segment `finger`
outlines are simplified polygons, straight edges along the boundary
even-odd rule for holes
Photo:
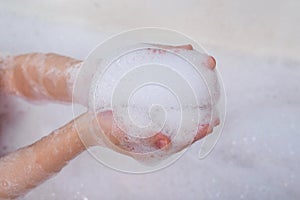
[[[189,50],[193,50],[193,46],[191,44],[187,44],[187,45],[171,46],[163,46],[164,48],[169,49],[180,49]]]
[[[216,61],[214,57],[212,56],[208,56],[207,58],[203,63],[206,67],[212,70],[216,67]]]
[[[173,46],[169,45],[153,44],[149,44],[151,45],[165,49],[174,50],[178,49],[189,50],[193,50],[193,46],[190,44],[183,45]]]
[[[218,118],[214,120],[213,123],[210,124],[207,131],[207,134],[209,134],[213,132],[214,127],[218,126],[220,123],[220,119]]]
[[[178,50],[182,49],[185,50],[193,50],[193,46],[191,44],[175,46],[165,45],[153,44],[153,45],[164,49],[175,50],[175,51]],[[216,61],[214,57],[212,56],[208,56],[203,63],[206,67],[212,70],[216,67]],[[161,53],[161,51],[157,51],[155,50],[152,52],[157,52]]]
[[[207,134],[209,134],[213,132],[213,127],[211,126],[209,126],[207,130]]]
[[[169,143],[170,145],[170,138],[162,133],[160,132],[156,134],[155,134],[153,138],[154,144],[158,149],[162,149],[168,145]]]
[[[218,118],[216,118],[213,123],[213,125],[214,127],[219,125],[220,123],[220,119]]]
[[[209,127],[209,124],[203,124],[205,125],[201,125],[198,127],[198,131],[195,137],[194,138],[193,143],[201,139],[207,135]]]
[[[194,142],[201,139],[214,131],[213,130],[214,127],[219,125],[220,123],[220,119],[218,118],[216,118],[212,123],[208,124],[201,125],[198,127],[198,131],[195,137],[194,136],[194,141],[192,142]]]
[[[106,112],[101,112],[98,114],[98,118],[100,127],[111,143],[124,149],[124,150],[135,151],[140,151],[137,153],[141,153],[142,149],[145,149],[140,145],[145,145],[149,147],[151,147],[155,149],[161,149],[167,146],[170,142],[170,141],[169,137],[160,132],[150,137],[146,138],[139,138],[131,136],[127,134],[119,128],[114,119],[113,120],[113,115],[112,111],[104,111]]]

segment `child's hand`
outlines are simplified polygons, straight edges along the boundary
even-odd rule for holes
[[[86,121],[93,126],[100,126],[99,132],[96,136],[96,138],[91,136],[94,133],[86,133],[89,131],[82,131],[85,133],[80,135],[84,138],[86,146],[103,145],[114,150],[119,152],[130,156],[134,153],[148,153],[149,149],[152,151],[159,149],[163,150],[168,149],[172,145],[172,141],[167,135],[162,132],[153,133],[151,137],[145,138],[139,138],[133,137],[129,135],[120,129],[117,124],[113,117],[113,111],[105,111],[107,112],[98,113],[98,119],[91,123],[91,119]],[[213,127],[219,125],[219,121],[218,119],[209,124],[199,124],[197,133],[194,139],[193,143],[199,140],[207,135],[213,131]],[[156,46],[173,51],[184,50],[193,50],[192,45],[176,46],[178,47],[170,46],[166,46],[154,45]],[[207,67],[213,70],[216,64],[213,57],[208,57]],[[165,50],[159,51],[153,51],[153,53],[158,53]],[[187,144],[181,148],[184,148],[191,144]],[[91,130],[87,125],[87,129]],[[81,117],[87,117],[86,115]],[[147,149],[147,152],[144,150]],[[180,151],[181,149],[177,149]]]

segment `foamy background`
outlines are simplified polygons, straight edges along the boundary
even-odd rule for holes
[[[170,167],[156,173],[143,175],[130,175],[117,172],[100,165],[85,152],[74,160],[56,176],[31,192],[25,199],[153,199],[277,199],[298,199],[300,182],[298,165],[300,161],[299,151],[300,139],[299,131],[300,107],[300,55],[299,26],[300,16],[298,12],[300,6],[298,0],[280,1],[240,1],[234,0],[222,1],[137,1],[87,1],[83,0],[67,1],[53,1],[0,1],[0,43],[1,51],[13,53],[38,52],[55,52],[83,59],[94,46],[111,35],[123,30],[140,26],[160,26],[176,29],[185,33],[203,44],[216,59],[227,91],[227,118],[223,133],[214,151],[204,160],[197,160],[198,145],[193,146],[180,160]],[[71,106],[52,104],[34,105],[12,97],[1,97],[0,114],[0,143],[1,155],[33,142],[72,119]]]

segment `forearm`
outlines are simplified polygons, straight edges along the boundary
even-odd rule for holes
[[[71,160],[86,149],[79,137],[73,121],[31,145],[1,158],[0,161],[0,198],[13,198],[22,195],[31,189],[35,187],[52,176],[54,174],[58,172]],[[81,128],[80,124],[79,120],[79,128]]]
[[[0,91],[23,97],[32,100],[47,100],[67,102],[72,102],[72,91],[75,79],[81,63],[81,61],[71,58],[55,54],[30,53],[28,54],[7,57],[0,62]]]

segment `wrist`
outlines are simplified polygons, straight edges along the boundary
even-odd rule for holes
[[[9,56],[4,56],[0,55],[0,92],[8,93],[10,94],[15,92],[13,78],[13,68],[10,63],[11,57]]]
[[[10,94],[14,93],[15,89],[14,91],[13,80],[13,73],[12,73],[13,71],[9,69],[0,69],[0,92],[7,93],[5,94]]]
[[[81,115],[73,121],[73,126],[80,139],[85,147],[86,148],[92,147],[95,146],[100,145],[102,144],[101,139],[102,138],[97,135],[95,135],[94,130],[95,127],[97,122],[96,121],[89,112],[87,112]]]

